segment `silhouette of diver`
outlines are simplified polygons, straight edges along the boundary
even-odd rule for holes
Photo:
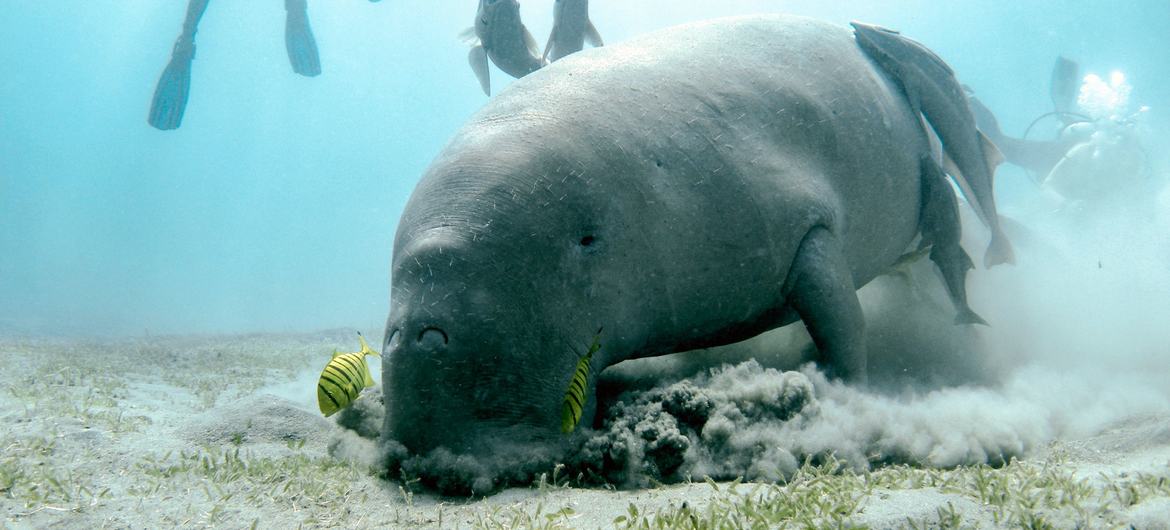
[[[190,89],[191,64],[195,53],[195,36],[198,24],[205,11],[210,0],[190,0],[181,33],[174,45],[171,58],[158,81],[147,120],[150,125],[161,130],[176,130],[181,124]],[[309,77],[318,76],[321,72],[318,49],[309,23],[306,0],[284,0],[287,14],[285,34],[286,47],[291,67],[295,73]]]

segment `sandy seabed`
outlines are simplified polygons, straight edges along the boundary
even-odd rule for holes
[[[694,478],[676,484],[637,489],[575,487],[552,472],[537,484],[476,498],[441,498],[412,484],[381,478],[364,462],[342,458],[332,448],[352,433],[316,412],[313,391],[316,376],[333,349],[353,342],[351,331],[298,335],[257,335],[91,340],[11,337],[0,339],[3,374],[0,383],[0,509],[4,528],[148,528],[171,527],[262,528],[323,527],[461,528],[756,527],[856,527],[889,528],[1012,527],[1167,528],[1170,517],[1170,414],[1146,413],[1117,419],[1077,439],[1055,439],[1004,466],[943,466],[892,464],[859,471],[832,459],[804,467],[778,485],[710,481]]]

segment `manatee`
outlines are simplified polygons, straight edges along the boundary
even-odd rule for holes
[[[480,0],[474,26],[463,33],[464,38],[473,45],[469,53],[469,63],[478,79],[485,94],[490,95],[490,75],[488,63],[489,58],[499,69],[516,78],[522,77],[542,67],[544,63],[535,39],[521,21],[518,0]]]
[[[946,167],[980,218],[991,231],[991,241],[984,257],[985,267],[1014,262],[1014,255],[1006,235],[1000,226],[993,191],[994,169],[1003,159],[993,143],[977,129],[965,95],[951,68],[940,58],[924,46],[889,29],[852,21],[858,43],[884,70],[897,79],[913,107],[922,114],[941,140],[948,159],[954,162]]]
[[[898,84],[857,46],[849,29],[801,17],[775,15],[717,19],[665,29],[615,45],[586,50],[522,78],[498,94],[458,130],[425,171],[403,210],[394,240],[389,313],[384,341],[385,439],[416,454],[521,455],[564,443],[561,409],[578,366],[587,366],[581,426],[594,424],[597,373],[625,360],[733,343],[800,320],[818,348],[820,365],[832,375],[862,386],[867,376],[865,325],[855,290],[889,269],[919,236],[924,218],[923,178],[938,178],[922,165],[930,157],[926,130]]]
[[[554,7],[554,23],[544,50],[543,61],[554,61],[583,49],[585,42],[595,47],[603,46],[602,39],[589,17],[588,0],[556,0]]]

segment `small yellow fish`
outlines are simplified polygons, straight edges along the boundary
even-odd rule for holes
[[[590,373],[590,366],[593,354],[599,350],[601,346],[599,341],[601,329],[599,329],[592,342],[586,354],[578,361],[575,371],[563,400],[561,415],[562,421],[561,429],[563,433],[571,433],[580,421],[587,398],[585,394]]]
[[[380,356],[371,349],[359,332],[358,334],[361,348],[359,352],[342,353],[334,351],[333,356],[322,372],[317,389],[317,394],[320,411],[327,417],[352,404],[358,397],[362,389],[374,386],[374,382],[365,358],[366,355]]]

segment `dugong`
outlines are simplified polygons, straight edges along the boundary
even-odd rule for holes
[[[595,374],[620,361],[732,343],[799,320],[804,322],[830,374],[863,384],[867,371],[863,317],[855,290],[890,268],[922,232],[924,176],[941,179],[931,161],[925,128],[897,84],[862,51],[847,28],[795,16],[750,16],[691,23],[571,55],[508,86],[459,129],[426,170],[403,211],[394,240],[389,314],[383,346],[384,436],[418,455],[441,449],[457,454],[488,455],[564,441],[562,412],[570,385],[585,379],[579,422],[589,426],[596,411]],[[936,246],[958,238],[934,236]]]

